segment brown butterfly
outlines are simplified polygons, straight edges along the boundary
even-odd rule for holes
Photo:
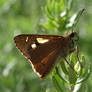
[[[71,53],[75,51],[76,41],[78,40],[78,36],[76,32],[72,31],[70,31],[64,36],[48,35],[41,35],[27,34],[29,35],[25,34],[19,35],[14,38],[15,43],[17,48],[21,51],[26,58],[29,59],[29,62],[32,66],[34,70],[38,75],[41,79],[45,78],[50,72],[56,63],[57,60],[59,56],[60,57],[64,59],[66,59],[67,56]]]

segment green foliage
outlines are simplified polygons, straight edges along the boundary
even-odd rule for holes
[[[77,1],[71,0],[48,0],[46,4],[46,0],[0,0],[0,92],[60,92],[69,92],[71,88],[74,90],[77,88],[79,89],[78,92],[91,92],[92,90],[92,77],[89,77],[91,70],[90,72],[92,57],[92,51],[91,47],[92,41],[92,20],[91,9],[92,1],[90,0],[75,0]],[[72,69],[65,62],[59,61],[61,62],[60,67],[58,64],[58,68],[54,69],[54,70],[51,75],[52,79],[52,80],[48,77],[44,80],[40,80],[37,76],[33,71],[29,64],[24,61],[27,61],[18,51],[15,46],[13,39],[16,35],[23,33],[27,34],[29,33],[34,34],[32,33],[54,34],[63,35],[63,33],[67,30],[72,29],[74,23],[76,25],[76,22],[77,24],[78,26],[76,27],[79,32],[80,39],[78,44],[79,44],[80,53],[84,55],[84,56],[80,55],[80,60],[83,66],[78,72],[80,65],[76,60],[76,58],[73,54],[68,60],[70,61],[71,65],[75,66],[76,64],[75,70],[78,74],[77,76]],[[78,17],[81,9],[86,7],[86,13],[81,17],[80,22],[77,22]],[[38,24],[41,24],[44,28],[45,30],[39,28]],[[40,22],[38,21],[42,19],[42,15],[44,19]],[[43,7],[43,11],[41,11],[41,7]],[[71,72],[74,73],[72,77]],[[44,15],[41,14],[43,13]]]
[[[62,60],[61,65],[58,66],[59,68],[56,67],[56,70],[54,70],[52,80],[53,78],[53,82],[55,85],[59,90],[62,90],[61,92],[65,92],[64,88],[63,90],[62,88],[63,88],[67,87],[65,85],[61,85],[60,82],[61,81],[62,81],[68,85],[69,86],[69,90],[73,92],[75,89],[76,91],[76,86],[79,85],[77,89],[78,90],[80,90],[82,84],[83,86],[84,84],[84,82],[88,80],[86,79],[88,79],[91,72],[91,65],[86,63],[84,56],[79,57],[81,58],[80,61],[81,59],[81,64],[79,62],[77,59],[77,58],[74,54],[74,52],[70,57],[69,59],[71,60],[69,61],[70,63],[74,68],[74,70],[69,66],[66,65],[66,68],[65,65],[65,61],[63,61]],[[79,92],[83,92],[85,91],[81,91]],[[59,89],[60,88],[61,86],[61,89]],[[80,65],[82,64],[82,66]],[[57,80],[59,81],[56,81]],[[86,89],[86,86],[85,87]]]
[[[46,15],[45,19],[46,17],[45,21],[42,22],[42,26],[46,29],[52,31],[56,31],[65,32],[63,31],[68,30],[74,27],[78,22],[79,18],[81,14],[80,15],[81,11],[78,12],[73,14],[72,16],[70,13],[70,9],[72,8],[68,8],[72,5],[72,0],[67,0],[69,1],[65,0],[64,1],[62,0],[47,0],[47,6],[46,4],[45,9],[42,10],[46,11],[44,13],[45,17]],[[67,3],[68,4],[65,3],[66,1]]]

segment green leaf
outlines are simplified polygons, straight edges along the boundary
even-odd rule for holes
[[[91,73],[91,64],[89,64],[88,67],[87,71],[86,71],[84,76],[82,78],[78,78],[80,79],[75,83],[79,84],[77,83],[81,83],[87,80],[89,77]]]
[[[54,85],[58,92],[63,92],[63,88],[62,90],[61,86],[62,88],[61,84],[62,86],[62,81],[59,77],[55,69],[53,72],[52,80]]]
[[[64,74],[68,75],[68,72],[65,66],[65,65],[64,61],[61,61],[60,65],[64,73]]]
[[[69,83],[67,79],[66,80],[65,76],[61,76],[61,74],[57,66],[56,68],[56,72],[57,76],[65,82]]]
[[[47,16],[49,19],[54,20],[54,18],[51,13],[51,12],[48,7],[45,7],[45,11]]]

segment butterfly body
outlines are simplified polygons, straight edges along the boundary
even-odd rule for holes
[[[76,39],[75,39],[77,36],[76,32],[74,32],[73,31],[74,37],[72,37],[73,35],[70,35],[73,33],[69,33],[65,36],[61,36],[49,35],[24,35],[26,34],[19,35],[14,38],[15,44],[16,42],[16,47],[20,50],[27,59],[29,59],[29,62],[32,66],[35,72],[39,75],[41,79],[45,78],[50,72],[56,63],[56,62],[58,58],[59,57],[64,58],[66,57],[71,53],[75,51],[75,43]]]

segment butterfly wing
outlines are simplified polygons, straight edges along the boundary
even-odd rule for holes
[[[16,43],[16,47],[22,52],[25,57],[29,59],[29,61],[32,65],[35,70],[40,76],[42,78],[46,76],[51,70],[60,53],[61,44],[63,41],[64,37],[60,36],[46,35],[18,35],[20,36],[16,36],[14,39],[15,43]]]
[[[46,77],[50,72],[54,66],[58,57],[60,53],[60,50],[58,49],[56,49],[54,50],[48,54],[49,55],[44,58],[43,57],[43,61],[42,59],[41,62],[37,64],[33,64],[33,67],[34,69],[40,77],[42,79]]]

